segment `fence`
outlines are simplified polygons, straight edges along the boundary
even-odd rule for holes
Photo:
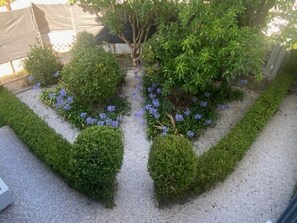
[[[107,41],[110,39],[115,40],[115,38],[110,36],[105,28],[97,22],[97,14],[84,10],[83,8],[76,5],[65,4],[47,5],[37,5],[32,3],[30,7],[13,11],[1,12],[0,17],[0,76],[6,73],[13,73],[18,70],[22,69],[22,59],[26,56],[30,49],[30,45],[34,44],[38,40],[43,43],[51,44],[53,49],[62,54],[68,52],[73,42],[74,37],[78,32],[87,31],[96,35],[101,32],[101,39]],[[115,45],[111,43],[111,47],[106,47],[106,49],[114,53],[126,53],[130,51],[123,45]]]

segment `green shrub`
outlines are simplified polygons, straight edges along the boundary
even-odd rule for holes
[[[72,177],[74,177],[73,181],[75,187],[94,198],[98,198],[108,202],[113,201],[114,188],[116,180],[116,176],[119,171],[122,164],[123,156],[123,146],[121,133],[119,130],[104,126],[95,126],[86,129],[79,135],[71,152],[72,155],[71,162],[73,174]]]
[[[246,152],[267,123],[275,113],[283,99],[286,95],[289,88],[293,81],[292,75],[282,74],[277,76],[277,77],[273,82],[262,94],[251,108],[247,111],[245,115],[225,137],[216,145],[197,159],[197,174],[194,181],[193,180],[192,188],[196,193],[200,193],[212,187],[217,183],[224,180],[234,169],[236,165],[244,156]]]
[[[52,129],[26,105],[11,93],[0,86],[0,104],[5,106],[0,106],[0,126],[7,125],[11,127],[19,138],[25,143],[27,147],[49,166],[64,178],[64,180],[81,192],[103,202],[109,207],[113,202],[114,184],[116,175],[121,167],[123,155],[123,148],[120,131],[107,127],[98,128],[94,127],[82,131],[74,145],[72,145],[64,139]]]
[[[165,201],[175,199],[181,194],[188,189],[188,187],[194,178],[196,174],[196,159],[195,154],[193,150],[192,145],[187,139],[180,136],[170,135],[166,135],[157,137],[153,143],[152,147],[149,154],[148,167],[150,175],[154,181],[155,193],[159,201]]]
[[[52,129],[26,105],[23,103],[11,93],[4,88],[0,87],[0,104],[5,106],[0,106],[0,122],[11,127],[14,131],[17,136],[25,143],[28,148],[36,154],[39,158],[43,160],[54,170],[60,174],[65,177],[68,170],[69,153],[71,146],[68,142],[59,135]]]
[[[76,37],[76,40],[71,49],[71,56],[74,57],[80,53],[80,52],[86,50],[84,49],[89,49],[96,48],[97,46],[96,42],[95,37],[94,35],[85,31],[78,33]]]
[[[27,57],[24,61],[24,67],[27,72],[31,75],[32,79],[30,80],[33,84],[40,83],[41,86],[47,86],[52,84],[57,83],[59,74],[56,72],[61,70],[63,66],[56,52],[50,48],[50,46],[44,44],[38,43],[32,46],[31,47],[30,51],[27,56]]]
[[[62,75],[62,79],[64,84],[68,91],[72,94],[83,104],[103,104],[110,98],[115,95],[120,84],[123,80],[123,73],[120,68],[112,54],[106,52],[100,48],[94,48],[90,49],[86,49],[81,51],[78,57],[73,57],[69,64],[67,64],[63,70]]]
[[[264,53],[263,35],[259,34],[258,30],[249,27],[239,28],[237,22],[238,11],[233,8],[228,9],[222,16],[218,17],[216,9],[210,7],[202,1],[193,1],[185,6],[179,14],[179,21],[168,25],[159,27],[156,33],[146,44],[144,50],[144,60],[146,68],[146,72],[152,82],[157,82],[161,84],[163,89],[163,94],[168,94],[175,89],[179,89],[186,93],[196,94],[200,91],[206,89],[217,80],[224,82],[230,82],[240,75],[252,75],[257,78],[261,78],[261,70]]]

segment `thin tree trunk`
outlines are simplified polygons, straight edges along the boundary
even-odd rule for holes
[[[11,11],[12,10],[10,4],[10,0],[5,0],[5,4],[7,11]]]

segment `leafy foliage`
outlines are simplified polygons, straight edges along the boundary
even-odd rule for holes
[[[6,106],[0,106],[0,125],[8,125],[13,129],[16,134],[28,147],[32,151],[42,160],[55,171],[59,174],[71,185],[81,192],[93,198],[101,201],[109,207],[113,205],[113,199],[115,175],[119,170],[121,166],[123,153],[123,146],[121,140],[121,135],[118,130],[107,127],[96,128],[96,127],[82,131],[74,145],[70,144],[52,129],[38,116],[16,97],[11,93],[0,86],[0,103]]]
[[[30,51],[27,56],[27,57],[24,61],[24,67],[30,75],[31,77],[31,82],[37,84],[35,83],[40,83],[41,86],[47,86],[51,84],[57,83],[58,79],[58,75],[56,75],[62,68],[63,66],[56,52],[50,48],[50,46],[44,44],[38,43],[32,46],[31,47]]]
[[[96,43],[95,36],[92,34],[85,31],[84,31],[77,34],[76,39],[71,49],[71,56],[72,58],[80,55],[81,50],[82,52],[87,49],[90,49],[98,47]]]
[[[154,180],[155,190],[159,202],[166,203],[176,201],[177,198],[184,199],[194,194],[199,194],[209,189],[224,179],[233,171],[236,164],[240,161],[255,139],[270,119],[275,113],[293,81],[292,75],[286,74],[278,75],[274,81],[262,94],[244,116],[228,134],[219,143],[197,158],[193,155],[189,155],[192,146],[189,144],[188,152],[182,155],[174,149],[178,148],[177,140],[181,138],[175,138],[171,135],[163,136],[156,138],[150,152],[148,165],[151,177]],[[178,161],[182,162],[180,157],[186,157],[191,160],[195,160],[195,179],[191,179],[192,175],[188,175],[189,172],[184,173],[186,177],[179,180],[179,169],[184,167]],[[176,188],[183,184],[180,190]],[[191,183],[189,186],[184,180]],[[189,166],[187,170],[194,170],[190,168]],[[170,184],[174,181],[174,185]]]
[[[116,176],[119,171],[122,164],[123,156],[123,148],[122,137],[120,131],[106,126],[97,126],[88,128],[79,135],[71,152],[71,161],[73,184],[79,190],[89,195],[93,198],[98,198],[105,201],[113,201],[114,190],[115,186]],[[107,206],[112,206],[114,203],[108,203]]]
[[[196,174],[196,159],[195,154],[193,150],[192,145],[188,140],[180,136],[170,135],[160,136],[154,140],[149,156],[148,165],[149,172],[151,176],[154,181],[155,193],[158,199],[164,201],[177,198],[177,196],[186,191],[188,187],[194,178]]]
[[[63,70],[62,75],[62,79],[63,83],[68,91],[77,98],[80,103],[85,105],[104,104],[109,99],[115,95],[117,91],[119,86],[122,82],[124,77],[123,73],[120,68],[112,54],[106,52],[101,48],[87,48],[84,50],[80,50],[79,55],[72,58],[69,64],[67,64]]]
[[[83,129],[89,126],[99,125],[103,126],[104,125],[110,126],[115,128],[119,127],[122,120],[121,116],[128,111],[129,105],[127,99],[119,96],[115,96],[108,101],[108,105],[91,107],[82,105],[74,96],[69,94],[65,89],[58,85],[55,89],[46,89],[42,92],[41,99],[44,103],[48,105],[54,109],[68,121],[73,124],[79,129]],[[114,108],[112,110],[109,108]]]
[[[245,153],[273,115],[274,115],[293,81],[292,75],[282,74],[277,77],[274,81],[262,94],[251,108],[247,112],[243,118],[238,122],[228,135],[223,138],[220,142],[198,158],[197,163],[197,173],[195,181],[193,184],[193,190],[199,193],[210,188],[227,177],[233,170],[235,166],[243,157]]]
[[[125,0],[121,1],[113,0],[70,0],[71,3],[78,3],[88,7],[93,10],[97,11],[100,15],[99,20],[102,24],[108,28],[112,34],[117,34],[121,40],[123,40],[131,49],[131,56],[134,62],[137,62],[141,56],[143,47],[148,37],[148,35],[153,26],[166,21],[170,20],[175,13],[178,0],[153,0],[149,1],[143,0]],[[132,27],[132,42],[126,35],[124,31],[127,24]]]
[[[182,8],[179,18],[179,24],[173,23],[169,26],[161,26],[157,33],[148,43],[144,52],[144,56],[145,66],[149,67],[146,71],[150,79],[161,84],[166,95],[175,89],[180,89],[186,93],[195,94],[213,84],[214,80],[220,80],[224,82],[228,82],[235,79],[239,75],[254,75],[258,78],[261,78],[261,68],[264,51],[262,39],[256,30],[248,27],[239,28],[236,19],[238,11],[233,8],[228,9],[220,18],[216,16],[216,10],[202,2],[197,1]]]

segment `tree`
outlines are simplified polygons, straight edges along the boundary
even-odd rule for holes
[[[176,12],[176,5],[182,1],[174,0],[124,0],[120,1],[116,0],[70,0],[71,3],[78,3],[89,8],[89,9],[97,11],[99,15],[99,21],[110,30],[111,34],[115,34],[131,48],[131,58],[135,64],[138,62],[142,54],[143,48],[147,40],[149,33],[153,26],[172,19]],[[131,42],[125,34],[124,29],[126,24],[131,24],[133,38]]]
[[[0,0],[0,6],[6,6],[7,10],[10,11],[11,11],[11,8],[10,3],[14,2],[14,0]]]
[[[292,8],[293,4],[294,4],[295,0],[227,0],[223,1],[219,0],[210,0],[211,4],[212,4],[218,8],[224,9],[222,11],[226,10],[231,7],[236,7],[239,9],[238,20],[240,26],[258,27],[262,27],[266,25],[267,21],[269,18],[271,9],[276,8],[284,9],[283,13],[287,13],[288,9]]]

